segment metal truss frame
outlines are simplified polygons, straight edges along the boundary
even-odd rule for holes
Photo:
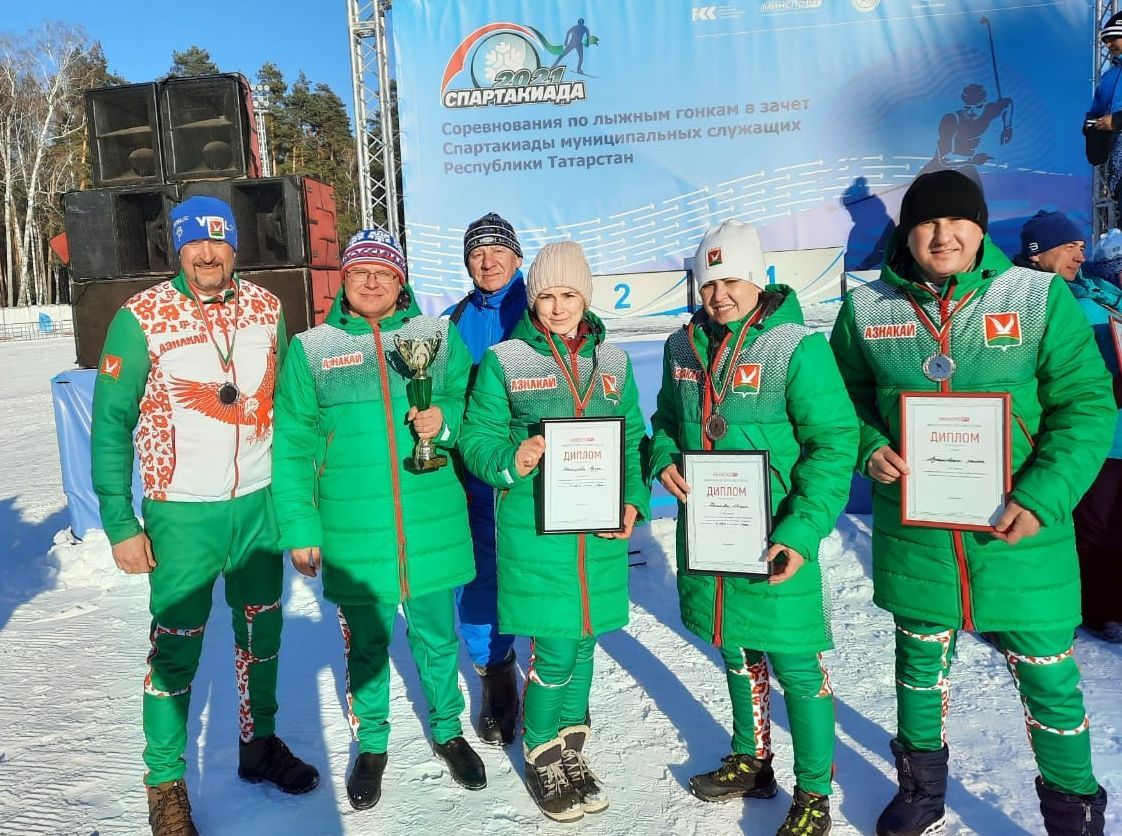
[[[404,220],[398,192],[399,163],[394,142],[396,114],[391,94],[386,16],[393,0],[347,0],[359,189],[362,225],[366,228],[372,227],[384,217],[384,227],[401,242]]]

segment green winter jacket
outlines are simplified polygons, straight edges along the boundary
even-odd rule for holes
[[[579,413],[566,376],[555,359],[546,336],[533,324],[528,311],[515,327],[510,339],[493,346],[483,358],[473,387],[459,447],[468,470],[497,489],[496,510],[499,623],[503,633],[539,637],[580,638],[623,627],[628,622],[628,574],[627,541],[582,534],[539,535],[536,530],[536,511],[542,486],[538,468],[522,478],[513,463],[519,443],[540,432],[541,418],[624,416],[625,422],[624,503],[634,505],[643,519],[649,514],[649,491],[641,476],[639,449],[646,432],[629,357],[621,348],[604,343],[605,327],[591,312],[584,315],[590,331],[575,355],[581,397],[591,387],[587,407]],[[574,360],[562,338],[550,337],[559,355],[570,369]]]
[[[727,329],[712,325],[715,335],[728,331],[726,344],[713,344],[704,311],[668,339],[664,354],[663,380],[652,422],[651,473],[655,479],[672,462],[681,468],[681,450],[768,450],[771,475],[772,542],[787,545],[805,557],[807,563],[790,579],[773,587],[764,579],[686,574],[685,569],[685,521],[680,503],[677,528],[678,588],[683,621],[698,637],[718,645],[779,652],[818,652],[832,646],[829,618],[829,596],[818,558],[819,542],[830,533],[847,500],[858,436],[856,419],[825,338],[805,327],[794,290],[774,285],[760,299],[766,316],[747,330],[736,358],[730,357],[750,317],[731,323]],[[729,373],[735,375],[718,411],[730,422],[727,436],[712,443],[701,429],[709,413],[703,402],[702,360],[709,366],[711,350],[720,354],[715,385],[718,391]]]
[[[890,248],[879,280],[847,294],[832,334],[832,346],[862,426],[857,468],[865,473],[870,455],[884,444],[899,452],[899,394],[906,391],[937,392],[941,385],[924,377],[923,360],[940,349],[907,299],[913,298],[937,326],[941,305],[948,308],[974,291],[969,303],[953,314],[948,344],[942,348],[958,363],[956,372],[942,387],[949,392],[1007,392],[1011,394],[1013,491],[1010,498],[1036,514],[1042,524],[1040,533],[1011,547],[987,533],[901,525],[901,484],[874,484],[873,570],[875,603],[895,614],[949,627],[991,631],[1073,629],[1080,620],[1079,576],[1070,514],[1100,469],[1111,440],[1116,412],[1108,376],[1085,319],[1061,277],[1015,267],[986,236],[978,265],[971,271],[950,278],[937,297],[909,279],[916,270],[908,252]]]
[[[433,405],[442,408],[444,424],[434,441],[438,448],[451,451],[459,435],[471,359],[461,339],[447,321],[421,315],[410,293],[408,306],[374,326],[345,309],[341,290],[324,324],[295,337],[278,385],[275,407],[274,494],[282,548],[322,547],[324,596],[337,604],[390,603],[460,586],[475,576],[464,492],[451,464],[419,475],[407,469],[417,437],[404,418],[410,407],[405,387],[411,374],[395,348],[395,337],[420,338],[438,336],[442,341],[429,372],[433,380]]]

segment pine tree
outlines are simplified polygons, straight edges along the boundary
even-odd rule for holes
[[[210,53],[197,45],[193,44],[184,51],[173,51],[172,56],[173,62],[168,74],[179,76],[195,76],[220,73],[221,71],[211,58]]]

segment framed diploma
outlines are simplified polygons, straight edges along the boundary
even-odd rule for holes
[[[771,529],[771,507],[768,451],[744,451],[687,451],[682,453],[683,477],[690,488],[685,505],[686,549],[686,571],[691,573],[759,577],[770,576],[772,565],[766,559]]]
[[[912,472],[902,478],[901,520],[903,524],[990,532],[1005,509],[1011,487],[1010,395],[1006,393],[913,393],[900,395],[902,455]]]
[[[542,534],[617,532],[623,529],[623,445],[625,437],[625,420],[621,417],[601,418],[545,419],[541,421],[545,450],[541,463],[541,500],[538,516],[538,531]]]

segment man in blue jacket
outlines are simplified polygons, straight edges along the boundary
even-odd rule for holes
[[[476,566],[476,578],[457,592],[462,636],[482,681],[482,700],[475,728],[482,742],[506,745],[512,741],[518,712],[518,694],[512,636],[498,632],[494,495],[491,487],[463,469]],[[508,338],[526,307],[526,290],[521,269],[522,250],[512,225],[496,213],[488,213],[470,224],[464,234],[464,261],[475,287],[447,312],[470,351],[476,368],[488,348]]]

